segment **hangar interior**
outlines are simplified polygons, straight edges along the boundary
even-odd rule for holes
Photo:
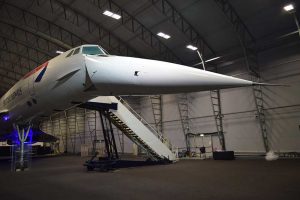
[[[300,95],[299,91],[300,77],[300,47],[299,39],[300,35],[298,3],[282,0],[257,0],[249,1],[227,0],[113,0],[28,0],[24,1],[12,0],[0,0],[0,72],[1,76],[0,85],[1,96],[5,94],[16,82],[33,69],[62,52],[83,44],[98,44],[112,55],[127,56],[166,61],[207,70],[253,81],[282,85],[280,86],[256,86],[188,93],[147,96],[121,96],[123,104],[133,112],[143,123],[151,126],[166,139],[165,143],[179,158],[212,158],[212,151],[233,150],[236,156],[262,158],[268,151],[273,151],[282,158],[292,158],[296,160],[300,155]],[[99,112],[77,107],[72,107],[63,111],[57,111],[50,116],[45,116],[39,120],[41,130],[60,139],[55,143],[42,145],[51,147],[55,154],[72,154],[90,156],[94,150],[104,154],[103,131]],[[125,154],[144,154],[146,153],[114,126],[114,135],[118,152]],[[287,12],[283,7],[290,2],[295,7]],[[294,189],[285,195],[294,195],[298,193]],[[201,146],[207,148],[205,153],[200,151]],[[2,142],[0,146],[8,146],[7,142]],[[300,166],[298,161],[291,166]],[[299,178],[290,182],[299,183]],[[282,197],[270,195],[276,199]]]

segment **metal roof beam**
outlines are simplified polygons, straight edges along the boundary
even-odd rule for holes
[[[159,58],[167,61],[179,63],[183,63],[183,61],[166,45],[148,28],[144,25],[132,15],[125,10],[115,2],[112,0],[99,0],[97,1],[92,1],[92,3],[100,9],[103,10],[107,9],[119,14],[120,14],[121,18],[120,22],[126,29],[135,34],[134,38],[129,39],[131,40],[137,37],[143,41],[146,44],[160,53],[158,54],[162,56]]]
[[[3,18],[19,21],[18,26],[22,26],[23,28],[27,27],[26,29],[34,31],[41,37],[50,41],[66,49],[73,48],[73,47],[88,43],[88,42],[77,35],[66,29],[60,26],[55,24],[52,22],[29,11],[7,2],[6,1],[3,5],[1,14],[0,15]],[[15,16],[19,16],[16,20]]]
[[[235,31],[238,38],[241,46],[243,50],[244,55],[247,68],[254,76],[259,77],[259,69],[257,57],[257,53],[255,48],[255,44],[256,42],[255,38],[241,18],[238,14],[237,12],[228,0],[214,0],[215,2],[221,10],[231,24],[234,31]]]
[[[19,80],[14,77],[12,77],[5,73],[1,72],[0,73],[1,77],[3,78],[3,77],[7,78],[16,82],[19,81]]]
[[[17,64],[20,68],[20,64],[19,64],[16,62],[10,61],[12,60],[1,59],[0,62],[1,63],[3,64],[1,68],[0,66],[0,70],[4,70],[4,71],[16,74],[22,77],[23,75],[24,77],[25,73],[21,73],[11,69],[14,69]],[[10,64],[10,68],[6,67],[8,66],[4,64],[6,63]],[[28,70],[27,72],[29,72]]]
[[[18,24],[10,20],[6,20],[2,18],[1,20],[0,18],[0,23],[7,25],[14,29],[20,30],[24,32],[25,32],[25,36],[28,37],[27,34],[33,35],[38,38],[33,41],[36,41],[39,45],[39,40],[41,40],[41,39],[47,42],[47,45],[48,51],[51,51],[49,47],[50,47],[50,44],[53,44],[51,45],[57,48],[54,50],[59,50],[58,46],[64,50],[67,50],[72,48],[73,47],[60,41],[45,34],[41,32],[30,27],[28,27],[24,25]]]
[[[10,88],[11,87],[6,84],[2,82],[1,81],[0,79],[0,99]]]
[[[14,38],[14,41],[21,41],[23,45],[26,43],[30,44],[30,46],[35,47],[36,47],[41,50],[44,50],[40,52],[51,57],[52,57],[56,54],[53,53],[58,49],[58,46],[47,40],[45,40],[34,34],[29,33],[31,32],[24,31],[20,28],[16,27],[13,25],[9,25],[5,23],[4,24],[8,25],[5,30],[6,34],[2,32],[4,32],[4,30],[1,31],[2,34],[10,38]],[[52,54],[47,53],[49,52],[52,52]],[[2,23],[1,20],[0,18],[0,23]],[[22,31],[21,33],[18,31]],[[25,39],[24,37],[25,35]]]
[[[234,28],[234,29],[241,38],[243,42],[248,43],[248,42],[253,43],[255,43],[255,38],[243,21],[234,8],[228,0],[214,0],[219,7],[226,16],[229,21],[230,21]]]
[[[37,0],[35,0],[36,4],[40,7],[43,5],[48,8],[48,12],[54,15],[58,13],[62,13],[62,19],[74,25],[83,29],[87,30],[89,34],[96,34],[102,44],[110,49],[116,50],[121,55],[130,55],[141,56],[140,54],[114,34],[105,28],[100,24],[93,19],[90,18],[84,14],[80,11],[71,7],[67,4],[61,1],[57,0],[45,1],[41,2]]]
[[[13,83],[12,83],[6,79],[12,80],[6,77],[1,77],[0,82],[5,84],[7,87],[4,89],[9,89],[15,84]]]
[[[192,26],[190,22],[167,0],[149,0],[153,5],[155,7],[164,15],[168,18],[168,20],[176,26],[190,41],[193,45],[193,46],[197,46],[198,50],[200,51],[204,58],[207,58],[216,55],[215,51],[214,51],[197,30],[196,28]]]
[[[0,38],[5,41],[3,42],[6,44],[8,44],[8,40],[9,41],[15,44],[15,46],[17,49],[19,44],[20,45],[24,47],[26,51],[26,55],[27,53],[28,57],[30,57],[29,53],[29,49],[33,50],[34,51],[39,62],[40,63],[44,62],[43,61],[51,59],[53,56],[44,50],[41,49],[37,47],[32,47],[32,45],[28,44],[25,42],[15,39],[9,38],[8,36],[0,35]],[[39,58],[39,54],[41,54],[44,56],[41,58]]]
[[[42,63],[38,61],[34,59],[33,59],[30,57],[24,55],[17,52],[11,51],[11,50],[7,48],[2,48],[0,45],[0,51],[1,51],[11,54],[15,55],[21,58],[28,59],[26,60],[34,62],[36,64],[35,66],[39,65],[40,64]]]
[[[15,38],[11,38],[8,36],[4,35],[0,35],[0,39],[1,38],[7,41],[8,41],[21,45],[25,47],[29,47],[31,49],[35,50],[37,52],[41,53],[50,58],[54,57],[53,56],[53,55],[49,53],[45,50],[38,48],[40,47],[35,47],[31,44],[26,43],[27,41],[26,42]]]
[[[0,97],[4,95],[11,87],[10,85],[5,82],[4,83],[1,79],[0,82],[0,91],[3,91],[1,92],[2,94],[1,93]]]
[[[0,63],[1,61],[4,62],[4,61],[6,62],[10,61],[11,62],[11,66],[10,69],[5,68],[5,70],[7,70],[8,71],[13,69],[14,70],[17,65],[19,70],[20,68],[21,72],[24,68],[26,71],[30,71],[34,66],[38,66],[36,65],[31,65],[30,61],[24,56],[20,56],[17,54],[13,52],[11,53],[6,50],[0,49],[0,51],[6,53],[7,55],[8,56],[3,56],[4,54],[2,53],[0,57],[1,58]],[[8,58],[9,59],[4,59],[4,58]]]
[[[1,79],[0,80],[5,83],[7,84],[11,87],[15,84],[16,80],[11,79],[13,78],[8,77],[5,75],[1,75]],[[13,83],[8,80],[11,80],[15,83]]]

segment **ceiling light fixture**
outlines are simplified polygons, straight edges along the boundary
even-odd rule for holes
[[[118,20],[119,18],[120,20],[121,16],[117,14],[107,10],[106,10],[102,13],[105,15]]]
[[[169,39],[171,36],[162,32],[158,32],[160,33],[157,33],[157,35],[165,39]]]
[[[65,52],[57,50],[56,52],[57,54],[61,54]]]
[[[284,10],[290,14],[292,14],[297,27],[297,31],[300,37],[300,24],[297,17],[295,7],[293,3],[292,3],[285,5],[283,8]]]
[[[289,4],[285,6],[284,5],[283,9],[288,12],[290,12],[294,10],[294,5],[293,4]]]
[[[198,48],[192,45],[188,45],[185,47],[194,51],[198,49]]]

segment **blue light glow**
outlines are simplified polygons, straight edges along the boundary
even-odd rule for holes
[[[21,144],[19,138],[17,130],[14,129],[12,136],[12,143],[16,145],[20,145]],[[23,143],[27,144],[32,144],[33,142],[33,137],[34,133],[32,129],[30,129],[30,130],[27,137],[26,142]],[[25,129],[25,134],[27,131],[27,129]]]
[[[27,144],[32,144],[33,132],[33,131],[31,128],[28,134],[28,136],[26,142],[23,142]]]
[[[3,118],[4,121],[8,121],[10,119],[9,115],[4,115]]]
[[[18,133],[16,129],[13,130],[12,138],[10,139],[12,139],[12,143],[18,145],[20,145],[20,141],[18,137]]]

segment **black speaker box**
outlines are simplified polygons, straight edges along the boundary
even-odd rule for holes
[[[234,151],[215,151],[217,152],[213,152],[213,156],[214,160],[233,160],[235,159],[234,155]]]

